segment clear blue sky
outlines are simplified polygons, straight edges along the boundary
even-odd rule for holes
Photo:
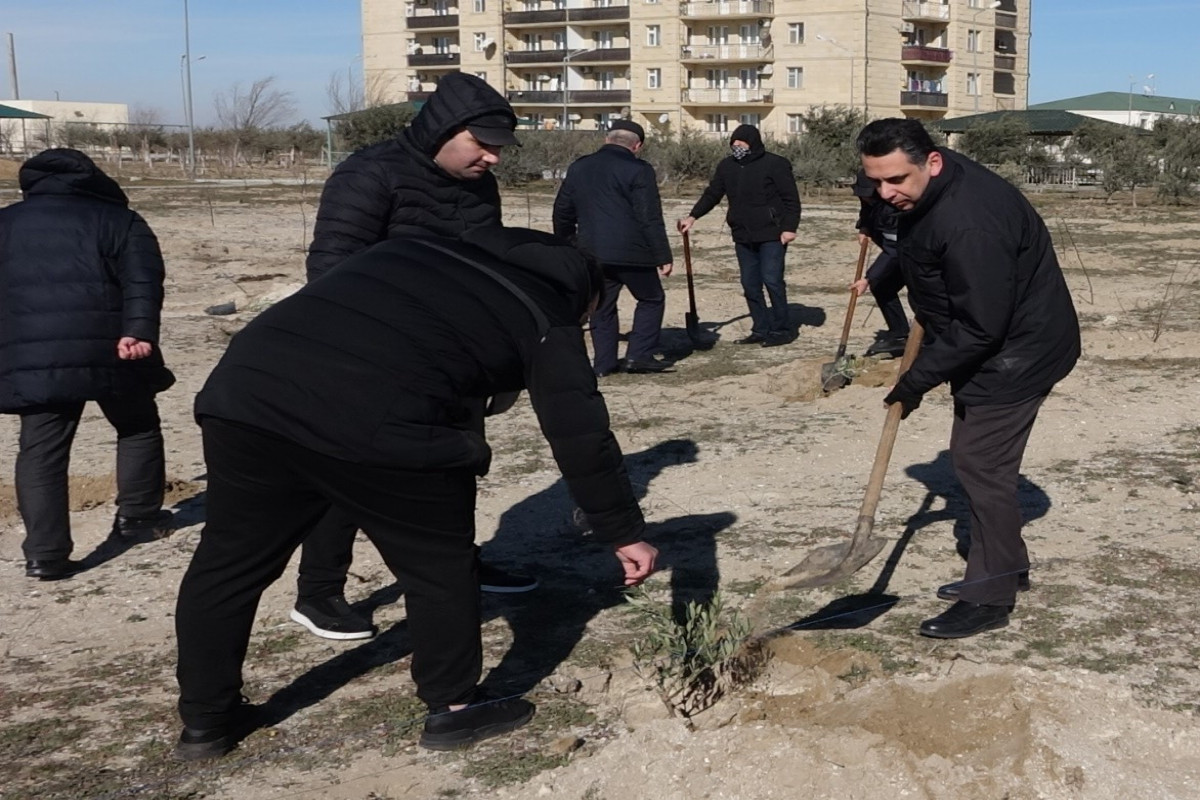
[[[65,99],[118,102],[158,110],[164,123],[183,123],[180,57],[183,53],[183,0],[0,0],[0,32],[15,35],[21,95],[27,99]],[[274,74],[278,88],[292,93],[302,117],[315,123],[330,111],[325,90],[332,73],[352,72],[357,83],[361,81],[360,3],[355,0],[188,0],[193,60],[192,79],[196,123],[201,126],[215,122],[214,94]],[[1030,103],[1104,91],[1128,91],[1132,75],[1136,91],[1152,82],[1158,94],[1200,99],[1200,44],[1196,42],[1200,0],[1142,0],[1034,0]],[[12,96],[6,51],[1,62],[0,102]]]

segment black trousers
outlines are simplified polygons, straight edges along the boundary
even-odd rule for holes
[[[617,305],[621,289],[626,287],[637,302],[625,356],[632,360],[649,360],[658,349],[665,308],[665,296],[659,274],[656,267],[625,267],[605,265],[603,269],[605,277],[604,301],[591,317],[591,332],[594,354],[594,367],[597,372],[608,372],[616,369],[619,329]]]
[[[482,667],[479,595],[474,553],[475,476],[468,470],[418,472],[360,465],[326,456],[252,429],[210,418],[201,423],[208,477],[207,517],[201,540],[181,584],[176,613],[180,718],[190,728],[210,728],[224,724],[240,701],[243,664],[258,603],[265,588],[280,577],[297,546],[334,504],[344,508],[361,526],[405,588],[408,627],[413,649],[411,672],[420,698],[432,706],[463,702],[478,683]]]
[[[1019,573],[1029,569],[1029,558],[1021,532],[1022,522],[1017,494],[1020,465],[1033,426],[1045,394],[1027,400],[999,405],[966,406],[956,401],[950,443],[950,451],[955,471],[968,499],[970,514],[970,542],[961,600],[984,605],[1015,605]]]
[[[344,595],[347,577],[353,558],[353,548],[359,525],[352,517],[339,508],[335,507],[322,516],[303,543],[297,578],[297,598],[309,601]]]
[[[893,335],[907,336],[909,329],[908,317],[899,296],[899,292],[904,286],[903,276],[897,263],[887,263],[896,260],[897,256],[881,251],[868,273],[870,290],[883,317],[888,332]],[[872,275],[880,276],[870,281]]]
[[[20,411],[19,449],[15,467],[16,497],[27,534],[22,545],[26,560],[46,560],[68,558],[73,551],[69,514],[68,477],[71,448],[85,404],[85,402],[32,407]],[[164,445],[156,402],[152,393],[98,401],[101,410],[117,434],[117,505],[120,516],[150,517],[162,508],[165,482]]]

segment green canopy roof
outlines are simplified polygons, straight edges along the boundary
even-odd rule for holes
[[[1127,111],[1131,109],[1137,111],[1170,114],[1196,114],[1200,109],[1200,99],[1177,98],[1132,92],[1102,92],[1093,94],[1040,103],[1028,107],[1033,110]]]
[[[929,127],[948,133],[963,133],[975,125],[1013,118],[1018,119],[1028,127],[1031,135],[1052,135],[1061,136],[1074,134],[1083,123],[1111,124],[1077,114],[1061,110],[1031,109],[1027,110],[999,111],[939,120],[929,123]]]
[[[51,116],[12,107],[0,104],[0,119],[51,119]]]

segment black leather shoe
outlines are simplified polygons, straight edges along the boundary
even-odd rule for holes
[[[222,757],[234,749],[255,727],[255,707],[246,703],[243,696],[243,703],[234,710],[228,723],[220,726],[204,729],[184,727],[182,731],[174,752],[175,759],[181,761],[197,761]]]
[[[81,563],[64,558],[62,559],[39,559],[27,560],[25,566],[25,573],[27,577],[36,578],[45,581],[64,579],[72,576],[79,572]]]
[[[761,344],[763,348],[782,346],[793,342],[798,337],[785,333],[783,334],[774,334],[767,336]]]
[[[113,534],[122,538],[132,539],[144,536],[154,539],[162,538],[168,535],[173,529],[173,516],[169,511],[161,510],[155,514],[145,517],[133,517],[117,515],[114,521]]]
[[[603,378],[615,374],[619,371],[619,367],[614,367],[609,369],[598,369],[594,370],[596,378]]]
[[[1007,626],[1011,608],[1007,606],[992,606],[975,604],[960,600],[951,605],[945,612],[921,623],[919,631],[922,636],[947,639],[968,637],[987,631]]]
[[[941,586],[937,589],[936,596],[940,599],[952,601],[958,601],[960,594],[960,589],[964,585],[965,581],[956,581]],[[1029,574],[1027,570],[1018,574],[1018,581],[1017,590],[1022,592],[1029,591],[1030,585]]]
[[[522,698],[494,699],[481,692],[472,703],[465,708],[452,712],[447,707],[431,708],[419,740],[420,747],[435,750],[453,750],[468,747],[484,739],[513,731],[529,722],[535,712],[534,704]]]
[[[735,344],[743,345],[760,344],[766,341],[766,338],[758,334],[753,333],[745,337],[734,341]]]
[[[673,363],[654,358],[639,360],[633,360],[626,358],[621,361],[620,369],[624,372],[634,374],[646,374],[670,372]]]

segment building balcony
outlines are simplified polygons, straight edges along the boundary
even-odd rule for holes
[[[943,66],[949,64],[952,58],[952,51],[945,48],[917,45],[902,46],[901,59],[901,64]]]
[[[432,91],[410,91],[406,93],[407,102],[422,102],[427,101],[432,94]]]
[[[948,94],[938,91],[901,91],[899,104],[901,109],[943,109],[948,107]]]
[[[725,62],[748,61],[759,62],[773,60],[773,46],[765,46],[760,43],[741,44],[686,45],[681,47],[680,60],[684,62]]]
[[[754,18],[769,17],[774,15],[774,0],[718,0],[714,2],[681,2],[681,16],[691,19],[750,17]]]
[[[567,92],[565,103],[572,106],[576,105],[599,104],[603,105],[628,104],[632,98],[630,90],[596,89],[594,90],[572,90]],[[564,102],[564,93],[560,91],[518,90],[508,90],[505,97],[511,104],[520,106],[531,105],[551,105],[562,106]]]
[[[522,11],[504,12],[502,16],[505,27],[549,25],[556,25],[560,27],[566,22],[566,9],[557,9],[556,10],[532,11]]]
[[[997,11],[995,15],[995,27],[999,29],[1016,30],[1018,23],[1017,13],[1008,13],[1001,11]]]
[[[1012,71],[1016,70],[1016,57],[1009,55],[995,55],[993,66],[995,70]]]
[[[406,17],[406,27],[410,30],[427,30],[445,28],[455,29],[459,27],[459,14],[427,14]]]
[[[920,2],[916,0],[905,0],[902,5],[901,18],[906,21],[937,22],[948,22],[950,18],[950,6],[941,3],[929,2]]]
[[[588,51],[570,51],[563,49],[532,51],[511,50],[505,53],[506,62],[511,66],[553,64],[562,64],[569,53],[573,53],[568,62],[573,65],[580,64],[629,63],[631,55],[630,48],[601,48]]]
[[[630,15],[628,4],[615,5],[604,7],[571,9],[567,9],[567,24],[574,24],[590,22],[601,22],[615,20],[628,20]]]
[[[757,88],[711,88],[683,89],[681,98],[683,105],[773,105],[773,91],[769,89]]]
[[[630,15],[628,3],[615,3],[611,6],[588,8],[579,8],[526,11],[511,11],[502,13],[504,25],[509,28],[520,27],[561,27],[566,24],[572,25],[619,20],[628,20]]]
[[[408,66],[413,67],[454,67],[459,65],[460,61],[460,53],[421,53],[407,55]]]

